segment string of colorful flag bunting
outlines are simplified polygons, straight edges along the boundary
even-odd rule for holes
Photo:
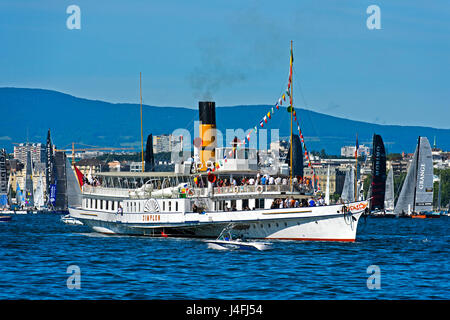
[[[290,104],[287,108],[287,111],[292,113],[293,118],[297,125],[298,132],[302,145],[304,152],[305,159],[308,161],[308,167],[311,168],[313,175],[313,181],[316,180],[316,176],[315,171],[312,165],[310,155],[307,149],[301,129],[298,121],[296,112],[292,105],[292,96],[290,92],[292,79],[293,54],[291,49],[289,77],[287,88],[285,91],[272,107],[268,111],[259,122],[259,127],[264,129],[264,125],[268,123],[268,122],[280,107],[283,106],[283,102],[286,102],[286,96],[289,97]],[[244,141],[236,141],[231,149],[228,153],[224,155],[223,160],[219,160],[212,169],[208,168],[208,173],[213,172],[217,169],[220,169],[227,161],[227,159],[233,157],[237,149],[246,144],[246,140],[250,143],[250,137],[253,132],[256,134],[258,131],[258,125],[255,125],[249,132],[243,140]],[[312,186],[314,187],[314,181]],[[318,187],[320,185],[317,183]],[[317,189],[320,190],[320,187]]]

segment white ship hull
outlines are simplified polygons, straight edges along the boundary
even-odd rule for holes
[[[338,205],[311,207],[254,210],[244,211],[195,213],[189,212],[184,213],[180,212],[128,213],[120,214],[95,210],[76,208],[69,208],[70,216],[97,231],[104,233],[155,236],[217,238],[225,226],[232,223],[236,226],[233,230],[247,238],[255,239],[304,240],[333,241],[355,241],[358,222],[360,217],[368,205],[367,201],[361,201],[346,205],[348,211],[344,213],[344,205]]]

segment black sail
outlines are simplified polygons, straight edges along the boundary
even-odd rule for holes
[[[293,157],[292,166],[292,177],[299,176],[303,177],[304,170],[303,165],[303,155],[302,148],[300,140],[300,137],[297,135],[292,135],[291,140],[291,145],[289,148],[286,160],[286,161],[290,166],[290,161],[291,147],[292,145],[292,159]]]
[[[155,164],[154,163],[153,143],[153,141],[152,134],[149,134],[147,140],[145,154],[145,172],[149,172],[154,171]]]
[[[45,172],[46,176],[46,186],[47,190],[46,191],[47,195],[50,195],[50,185],[55,183],[54,179],[53,168],[53,151],[50,134],[50,130],[49,128],[47,136],[46,149],[46,168]]]
[[[5,207],[8,203],[8,180],[6,164],[6,153],[5,149],[0,149],[0,207]]]
[[[60,151],[56,151],[54,155],[54,168],[56,184],[56,194],[54,206],[57,210],[67,210],[67,189],[66,166],[66,156],[64,152]]]
[[[382,139],[380,135],[374,134],[373,139],[372,166],[372,179],[371,188],[372,194],[371,207],[371,211],[376,209],[380,210],[384,209],[384,204],[387,174],[386,173],[386,154],[384,144]]]

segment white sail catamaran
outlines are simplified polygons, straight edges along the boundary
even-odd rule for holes
[[[425,137],[419,137],[418,139],[417,146],[407,172],[394,212],[398,216],[402,217],[423,218],[431,217],[433,197],[433,167],[431,147],[427,138]]]

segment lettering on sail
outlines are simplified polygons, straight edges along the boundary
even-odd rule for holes
[[[379,176],[380,174],[380,165],[381,167],[380,154],[381,154],[380,149],[382,147],[378,146],[376,147],[375,168],[375,176]]]
[[[425,164],[421,164],[419,171],[419,181],[418,186],[420,190],[423,190],[424,186],[425,174]]]

